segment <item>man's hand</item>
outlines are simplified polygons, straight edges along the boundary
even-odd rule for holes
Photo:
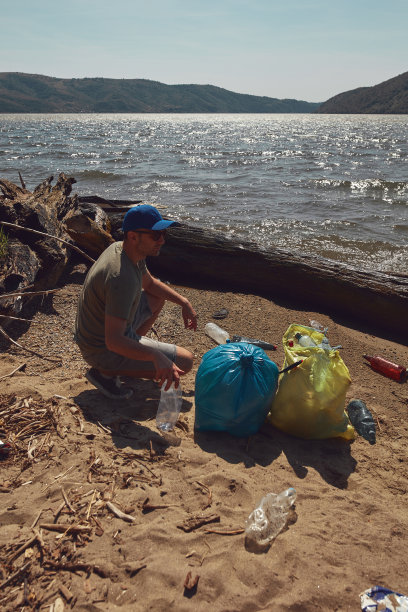
[[[167,391],[173,382],[176,389],[178,388],[180,380],[180,376],[185,373],[177,365],[170,360],[162,353],[158,351],[153,361],[155,366],[155,380],[159,382],[160,389],[166,381],[165,390]]]
[[[198,316],[189,301],[185,302],[182,307],[182,314],[184,325],[186,329],[193,329],[195,332],[197,328],[197,320]]]

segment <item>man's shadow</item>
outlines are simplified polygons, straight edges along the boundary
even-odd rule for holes
[[[155,419],[160,398],[160,388],[152,380],[136,379],[126,379],[126,386],[131,387],[134,394],[127,400],[105,398],[96,388],[83,391],[74,397],[74,401],[81,410],[85,419],[89,422],[95,424],[108,435],[111,435],[112,440],[118,449],[129,447],[135,450],[151,449],[157,454],[162,454],[170,444],[177,445],[177,431],[171,436],[163,436],[156,430]],[[188,394],[184,394],[180,414],[186,413],[191,409],[192,403],[186,399]]]
[[[351,454],[351,443],[338,437],[324,440],[306,440],[295,437],[280,431],[271,425],[265,423],[258,433],[248,438],[237,438],[227,433],[221,432],[195,432],[195,441],[204,451],[218,455],[231,463],[243,463],[246,468],[252,467],[257,464],[265,467],[269,466],[283,453],[286,457],[296,477],[302,479],[307,476],[309,468],[315,469],[327,483],[341,489],[347,488],[349,475],[354,472],[357,463]]]

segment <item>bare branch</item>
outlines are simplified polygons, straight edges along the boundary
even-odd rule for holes
[[[48,361],[55,362],[60,362],[61,358],[56,359],[52,358],[46,357],[37,352],[23,346],[11,338],[4,330],[0,325],[0,333],[6,337],[10,342],[23,350],[30,352],[32,354],[42,358]]]
[[[18,172],[18,173],[23,190],[24,189],[26,189],[26,186],[24,181],[20,172]]]
[[[25,362],[17,367],[12,371],[8,374],[4,375],[1,377],[0,376],[0,380],[5,379],[3,378],[11,377],[13,374],[22,369],[25,368],[26,364]]]
[[[2,294],[0,295],[0,299],[5,298],[9,298],[20,297],[28,295],[42,295],[51,293],[62,290],[60,289],[62,288],[57,288],[53,289],[38,291],[30,291],[18,293],[8,294]]]

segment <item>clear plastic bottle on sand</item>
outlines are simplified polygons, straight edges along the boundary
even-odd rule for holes
[[[279,494],[269,493],[263,497],[258,505],[249,516],[245,525],[245,535],[246,545],[256,550],[262,550],[268,547],[272,540],[277,536],[287,523],[288,515],[290,509],[294,504],[296,500],[296,492],[294,488],[290,487]]]
[[[156,417],[156,424],[158,429],[163,432],[169,432],[173,429],[178,419],[182,403],[182,392],[180,384],[176,390],[174,382],[166,392],[164,388],[167,382],[162,384],[160,399]]]
[[[219,344],[224,344],[231,338],[228,332],[224,330],[214,323],[210,322],[205,325],[204,330],[206,334]]]

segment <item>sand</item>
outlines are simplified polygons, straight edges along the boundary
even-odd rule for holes
[[[153,381],[133,381],[134,397],[124,403],[106,399],[84,379],[86,367],[70,337],[77,299],[86,268],[80,263],[67,274],[62,289],[24,313],[33,323],[14,323],[7,332],[22,345],[43,355],[35,356],[1,339],[0,374],[0,431],[14,438],[18,448],[0,462],[0,506],[1,584],[26,565],[25,569],[0,590],[1,610],[27,609],[126,610],[303,611],[360,610],[360,593],[376,583],[408,595],[406,543],[408,534],[407,483],[408,388],[372,371],[361,356],[365,353],[381,355],[408,366],[406,347],[319,312],[296,310],[293,304],[272,301],[257,296],[179,287],[198,310],[200,324],[197,333],[183,330],[179,308],[168,303],[156,326],[160,338],[191,348],[196,358],[194,370],[183,378],[183,407],[176,433],[179,445],[166,446],[154,425],[160,390]],[[232,334],[263,338],[278,345],[277,351],[268,354],[280,367],[283,363],[282,337],[290,323],[307,324],[313,318],[328,326],[330,343],[343,345],[341,353],[353,379],[346,399],[360,398],[367,404],[377,423],[377,444],[371,447],[361,436],[352,443],[337,439],[319,441],[299,439],[268,426],[249,438],[235,438],[225,433],[194,433],[194,379],[202,355],[215,346],[202,329],[220,307],[230,312],[219,324]],[[281,532],[266,552],[256,555],[246,549],[242,531],[247,517],[265,492],[280,492],[291,485],[297,490],[296,512],[287,528]],[[203,516],[215,519],[187,533],[181,527],[190,517]],[[116,508],[133,518],[124,521],[111,511]],[[66,530],[71,524],[87,529],[77,534]],[[50,530],[50,524],[62,525],[63,534]],[[6,376],[25,362],[25,369]],[[14,555],[24,543],[29,548]]]

